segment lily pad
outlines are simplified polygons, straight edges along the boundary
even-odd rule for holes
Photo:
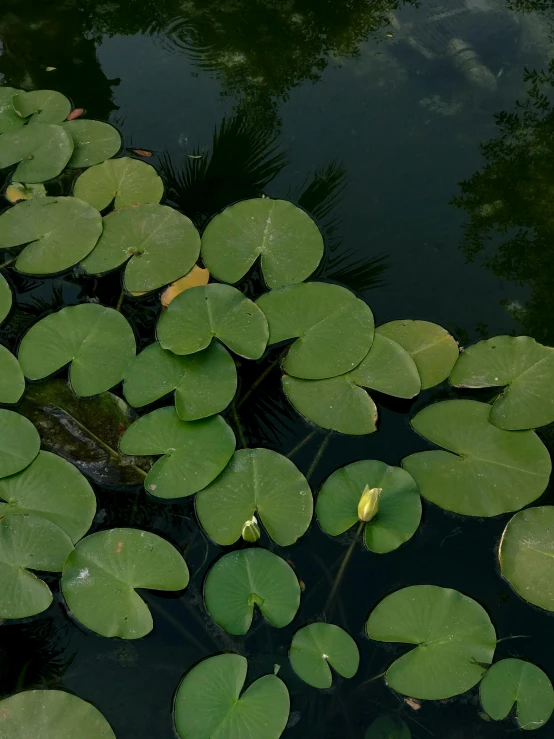
[[[200,267],[196,263],[187,274],[174,282],[165,289],[160,296],[160,302],[165,309],[180,293],[193,287],[207,285],[209,281],[210,274],[208,270]]]
[[[352,678],[356,674],[359,664],[359,651],[356,643],[348,633],[336,625],[325,623],[313,623],[297,631],[293,638],[289,653],[291,665],[296,674],[305,682],[314,687],[322,689],[330,688],[332,684],[332,675],[330,666],[340,675],[346,678]]]
[[[297,339],[290,348],[284,362],[284,369],[290,375],[305,379],[323,379],[343,374],[357,366],[367,354],[373,341],[374,323],[372,312],[366,304],[345,288],[327,283],[311,282],[284,287],[264,294],[257,300],[257,304],[265,314],[269,325],[269,343],[272,344],[290,339]]]
[[[40,183],[57,177],[63,170],[68,163],[74,151],[72,138],[62,126],[51,124],[36,124],[9,131],[0,137],[0,169],[19,163],[13,175],[13,180],[29,183]]]
[[[124,274],[124,288],[131,293],[152,291],[169,283],[187,273],[195,263],[200,251],[200,237],[195,227],[187,217],[170,207],[154,204],[130,205],[103,217],[103,232],[95,248],[81,264],[88,274],[102,274],[113,270],[126,263]]]
[[[312,519],[313,501],[309,485],[305,477],[289,459],[267,448],[238,450],[233,456],[232,460],[219,477],[196,497],[196,510],[201,524],[210,537],[217,543],[224,546],[233,544],[239,539],[244,525],[255,513],[259,516],[270,537],[280,546],[292,545],[306,532]]]
[[[0,702],[0,733],[3,739],[63,739],[73,739],[77,736],[81,739],[115,739],[115,735],[107,721],[95,707],[79,698],[66,692],[55,690],[34,690],[19,693]]]
[[[554,506],[543,506],[532,508],[519,512],[508,523],[502,537],[499,550],[499,558],[502,575],[522,598],[535,605],[549,611],[554,611],[554,539],[552,535],[554,528]]]
[[[23,127],[24,122],[17,114],[14,109],[12,101],[14,95],[20,92],[20,90],[9,87],[0,87],[0,134]]]
[[[455,590],[429,585],[417,585],[404,588],[384,598],[372,612],[367,623],[367,636],[376,641],[404,643],[417,645],[393,663],[386,672],[386,679],[391,688],[404,695],[427,700],[442,700],[464,693],[478,683],[492,661],[496,644],[496,633],[487,613],[477,602]]]
[[[63,530],[49,520],[33,515],[5,515],[0,520],[0,618],[16,619],[28,617],[42,612],[48,608],[52,601],[52,595],[48,586],[27,569],[52,572],[60,572],[67,557],[73,548],[71,540]]]
[[[0,517],[10,514],[33,514],[49,520],[62,529],[71,539],[74,544],[85,535],[91,526],[96,510],[96,498],[91,486],[76,468],[62,458],[48,452],[41,451],[31,464],[19,473],[0,480]]]
[[[336,471],[325,481],[317,498],[316,513],[321,528],[332,536],[340,535],[355,525],[359,526],[358,506],[365,489],[380,489],[378,512],[364,525],[364,540],[367,548],[376,553],[386,553],[392,551],[411,538],[420,524],[422,508],[417,486],[410,474],[404,470],[375,460],[365,460],[350,464]]]
[[[411,733],[404,721],[396,717],[384,715],[377,718],[369,727],[366,732],[364,739],[411,739]]]
[[[505,719],[516,704],[518,725],[526,730],[538,729],[549,720],[554,710],[554,692],[550,679],[540,668],[533,664],[519,659],[504,659],[492,665],[481,682],[480,695],[483,708],[492,719],[497,721]]]
[[[174,715],[177,732],[181,739],[260,739],[278,739],[286,728],[290,709],[290,701],[288,691],[284,683],[274,675],[266,675],[256,680],[242,694],[247,674],[247,659],[237,654],[222,654],[204,660],[190,671],[180,684],[175,699]]]
[[[376,333],[393,340],[399,344],[412,356],[420,374],[422,390],[438,385],[448,377],[459,355],[459,347],[454,338],[443,328],[436,324],[425,321],[415,320],[396,320],[377,327]]]
[[[532,338],[525,336],[499,336],[470,346],[462,353],[452,371],[450,381],[452,385],[465,388],[504,387],[505,389],[493,403],[489,419],[494,425],[507,430],[529,429],[546,425],[554,421],[554,349],[539,344]]]
[[[215,563],[209,572],[204,585],[204,597],[206,606],[213,619],[227,632],[234,635],[242,635],[247,633],[251,625],[255,606],[257,606],[267,621],[276,628],[282,628],[288,625],[296,615],[300,602],[300,587],[294,571],[283,559],[265,549],[251,548],[226,554]]]
[[[73,142],[74,150],[68,165],[72,168],[77,168],[93,166],[113,157],[121,147],[121,137],[118,131],[112,126],[101,121],[79,119],[63,122],[63,128],[70,136]]]
[[[160,317],[157,327],[157,337],[162,347],[180,355],[195,353],[208,347],[214,338],[218,339],[237,355],[252,359],[259,359],[265,350],[269,333],[266,319],[262,311],[254,303],[233,287],[220,284],[209,284],[188,289],[178,295]]]
[[[25,119],[27,124],[58,124],[64,121],[71,111],[71,103],[64,95],[56,91],[48,90],[36,90],[28,92],[22,91],[17,91],[12,98],[12,104],[16,113],[20,118]]]
[[[15,474],[29,465],[40,451],[40,438],[38,432],[31,422],[21,415],[12,411],[0,409],[0,478]]]
[[[8,201],[13,204],[23,200],[28,200],[37,197],[43,197],[47,194],[45,186],[42,183],[32,184],[13,182],[8,185],[5,192],[5,196]]]
[[[12,404],[17,403],[23,394],[25,387],[25,380],[21,368],[17,359],[11,353],[8,349],[0,344],[0,403],[7,404]]]
[[[163,195],[164,189],[162,180],[151,165],[129,157],[124,157],[116,159],[110,159],[87,170],[76,180],[74,188],[74,195],[88,202],[101,212],[115,200],[115,208],[120,208],[141,203],[159,203]]]
[[[490,405],[470,400],[452,400],[434,404],[420,411],[411,421],[413,428],[436,445],[444,447],[448,451],[429,451],[413,454],[403,459],[402,464],[415,480],[422,496],[444,509],[465,515],[489,517],[520,509],[540,497],[547,487],[551,470],[551,460],[546,448],[534,431],[505,431],[489,423]]]
[[[11,309],[12,301],[12,295],[10,287],[7,281],[4,276],[0,272],[0,323],[7,317]]]
[[[302,282],[312,274],[320,263],[324,250],[323,239],[315,223],[305,212],[288,201],[265,198],[257,198],[243,201],[229,207],[210,221],[202,236],[202,257],[205,265],[218,280],[234,284],[244,276],[260,256],[262,272],[266,283],[271,289]]]
[[[223,411],[233,399],[237,388],[237,375],[234,360],[224,347],[215,341],[208,348],[192,355],[179,356],[162,348],[159,343],[151,344],[137,356],[128,369],[124,385],[124,393],[127,400],[133,407],[139,407],[149,404],[175,390],[175,402],[177,414],[182,420],[191,421],[207,417]]]
[[[53,274],[67,269],[73,266],[86,256],[94,247],[102,231],[102,220],[100,214],[88,204],[76,198],[42,197],[20,202],[0,216],[0,248],[6,249],[27,244],[17,259],[16,268],[23,273],[40,275]]]
[[[65,562],[61,583],[63,595],[73,616],[88,628],[103,636],[130,639],[142,638],[153,629],[152,617],[146,604],[135,591],[140,588],[164,591],[178,591],[186,588],[190,578],[187,566],[179,551],[165,540],[155,534],[130,528],[118,528],[93,534],[80,541]]]
[[[77,395],[86,397],[104,392],[121,381],[135,355],[135,338],[131,327],[123,315],[115,310],[93,303],[86,303],[75,306],[70,306],[47,316],[34,325],[24,336],[19,349],[19,361],[26,377],[34,381],[48,376],[71,363],[69,375],[72,388]]]
[[[153,496],[163,498],[180,498],[192,495],[205,487],[219,475],[231,458],[235,449],[235,437],[232,430],[221,416],[213,416],[207,419],[190,422],[184,421],[179,418],[174,408],[166,407],[154,411],[140,418],[128,428],[121,439],[120,448],[123,453],[133,455],[164,455],[151,469],[144,482],[145,489]]]

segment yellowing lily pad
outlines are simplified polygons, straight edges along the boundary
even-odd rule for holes
[[[165,289],[161,295],[160,299],[163,306],[167,307],[175,297],[185,290],[199,286],[208,285],[210,274],[208,270],[200,267],[196,264],[187,274],[170,285]]]
[[[15,182],[13,182],[7,186],[5,196],[8,201],[13,204],[23,200],[28,200],[37,197],[42,197],[46,196],[46,189],[43,184],[26,184]]]

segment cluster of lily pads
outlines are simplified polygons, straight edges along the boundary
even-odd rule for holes
[[[105,122],[71,119],[71,103],[59,92],[0,89],[0,168],[16,165],[8,191],[15,204],[0,216],[0,249],[20,249],[12,261],[22,274],[49,275],[78,266],[88,275],[103,275],[123,266],[123,292],[132,296],[147,294],[173,283],[156,328],[156,340],[137,355],[134,331],[120,311],[94,303],[66,307],[39,320],[23,336],[16,356],[0,345],[0,405],[15,405],[31,394],[37,383],[68,367],[72,398],[102,397],[121,382],[128,405],[139,409],[169,396],[170,402],[125,425],[117,453],[155,459],[146,471],[135,467],[149,496],[165,499],[195,498],[197,519],[208,536],[220,546],[259,542],[262,531],[281,548],[293,545],[312,524],[314,505],[310,483],[290,459],[267,448],[237,449],[235,434],[222,414],[237,400],[237,371],[234,356],[257,361],[271,345],[284,344],[281,361],[283,393],[307,423],[341,434],[364,435],[377,430],[377,408],[367,389],[408,400],[448,379],[452,388],[500,388],[490,404],[461,397],[427,405],[411,420],[412,429],[440,449],[411,454],[396,468],[377,460],[361,460],[337,470],[321,486],[314,509],[324,532],[337,537],[354,527],[368,549],[381,555],[397,549],[414,535],[421,521],[421,498],[456,514],[484,517],[516,512],[505,528],[498,554],[502,574],[524,600],[554,612],[554,506],[525,508],[546,491],[552,469],[548,451],[533,429],[554,422],[554,350],[526,337],[499,336],[463,350],[445,329],[427,321],[398,320],[376,327],[370,308],[345,287],[310,279],[325,253],[322,236],[310,216],[290,202],[262,197],[233,204],[211,220],[201,237],[189,218],[163,204],[163,184],[152,165],[131,157],[112,158],[122,146],[118,131]],[[133,528],[104,530],[88,535],[96,512],[96,496],[85,474],[61,456],[42,450],[38,428],[19,411],[3,408],[0,419],[0,619],[19,619],[43,613],[52,603],[52,590],[35,572],[61,573],[61,591],[69,612],[81,625],[105,637],[140,639],[153,629],[152,615],[136,589],[184,591],[190,578],[182,553],[160,536]],[[507,717],[516,703],[518,724],[525,729],[540,728],[554,711],[554,689],[541,668],[517,658],[493,662],[497,636],[488,614],[476,601],[452,589],[418,584],[389,594],[370,613],[365,629],[370,640],[414,645],[388,668],[385,680],[394,691],[417,699],[440,700],[464,693],[480,682],[482,707],[495,721]],[[174,722],[181,739],[228,739],[239,736],[278,738],[286,727],[290,710],[288,689],[276,674],[259,678],[244,691],[248,664],[242,655],[224,654],[207,658],[186,674],[175,695]],[[298,578],[286,560],[258,544],[226,553],[212,565],[204,584],[204,604],[213,621],[231,635],[247,634],[257,608],[270,626],[281,629],[295,620],[302,594]],[[67,734],[97,739],[115,736],[105,719],[92,706],[65,692],[26,691],[0,702],[0,734],[10,739],[26,732],[47,739],[59,736],[60,715]],[[293,672],[314,689],[330,688],[333,671],[348,679],[357,673],[360,657],[355,640],[338,625],[316,622],[299,626],[288,653]],[[258,261],[268,290],[253,301],[235,287]],[[75,169],[72,197],[49,197],[43,184],[66,169]],[[410,736],[407,726],[384,716],[368,729],[367,738]],[[12,298],[8,281],[0,274],[0,321],[9,315]],[[190,279],[202,259],[205,279]]]

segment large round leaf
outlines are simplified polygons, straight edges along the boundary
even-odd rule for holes
[[[343,287],[326,283],[312,282],[284,287],[264,294],[256,302],[265,314],[269,325],[269,344],[296,338],[289,350],[284,363],[284,368],[288,374],[305,379],[322,379],[344,374],[358,365],[368,352],[373,341],[374,329],[373,315],[368,306]]]
[[[64,95],[56,91],[50,90],[36,90],[28,92],[19,91],[13,96],[12,103],[15,112],[23,119],[27,119],[27,124],[57,124],[63,122],[67,117],[71,110],[71,103]]]
[[[27,244],[17,259],[16,268],[23,273],[42,275],[56,273],[70,268],[87,255],[94,247],[102,231],[102,222],[100,214],[88,204],[76,198],[66,198],[42,197],[20,202],[0,217],[0,248],[10,248]]]
[[[35,183],[47,181],[58,176],[66,166],[72,156],[74,149],[72,138],[62,126],[39,123],[10,131],[0,136],[0,169],[19,163],[13,175],[13,180],[28,183]]]
[[[259,257],[265,282],[272,289],[304,281],[315,271],[323,255],[324,247],[322,237],[316,225],[304,211],[287,201],[264,198],[257,198],[243,201],[229,207],[210,221],[202,237],[202,256],[205,265],[216,278],[224,282],[235,283],[243,277]]]
[[[0,323],[6,318],[9,313],[11,309],[12,301],[12,296],[10,287],[4,276],[0,272]]]
[[[75,148],[67,166],[74,168],[88,167],[100,163],[116,154],[121,146],[121,137],[117,129],[106,123],[98,121],[81,119],[63,122],[63,128],[71,137]]]
[[[49,520],[33,515],[5,515],[0,518],[0,618],[12,619],[29,617],[47,609],[52,601],[52,595],[49,588],[45,583],[30,572],[27,568],[41,571],[60,572],[67,557],[73,548],[73,543],[64,531]]]
[[[369,727],[366,732],[364,739],[411,739],[411,733],[405,722],[395,716],[384,715],[377,718]]]
[[[14,88],[8,87],[0,87],[0,134],[3,134],[9,131],[20,128],[24,125],[24,121],[17,114],[13,106],[13,96],[21,91]]]
[[[412,357],[419,371],[422,389],[427,389],[440,383],[448,377],[459,355],[459,347],[454,338],[444,329],[436,324],[418,320],[395,320],[378,327],[375,332],[380,335],[393,340],[402,346]]]
[[[196,509],[200,522],[210,537],[220,545],[231,545],[239,539],[244,525],[255,513],[259,516],[270,537],[281,546],[292,545],[310,526],[313,510],[313,500],[309,485],[305,477],[289,459],[269,449],[245,449],[235,452],[231,461],[221,475],[197,496]]]
[[[75,182],[74,195],[88,202],[99,210],[106,209],[115,198],[115,208],[119,209],[131,205],[142,203],[159,203],[163,195],[164,188],[162,180],[151,165],[129,157],[123,157],[116,159],[110,159],[87,170]]]
[[[368,549],[377,553],[387,553],[397,548],[412,537],[419,526],[422,511],[421,502],[417,487],[413,479],[405,470],[374,460],[365,460],[350,464],[336,471],[325,481],[317,498],[316,513],[319,523],[324,531],[334,537],[343,533],[355,525],[359,525],[358,506],[365,489],[380,488],[378,513],[364,526],[364,540]]]
[[[91,526],[96,510],[96,498],[90,485],[80,472],[71,464],[60,457],[42,450],[30,465],[15,475],[0,479],[0,502],[0,517],[11,513],[32,514],[48,519],[61,528],[70,538],[75,543],[85,535]]]
[[[504,659],[492,665],[481,682],[480,689],[481,702],[484,710],[494,720],[502,720],[508,716],[515,704],[517,708],[517,717],[519,726],[526,730],[538,729],[549,720],[554,710],[554,692],[550,679],[540,668],[533,664],[519,659]]]
[[[190,671],[180,684],[175,699],[174,715],[177,732],[181,739],[278,739],[286,728],[290,707],[289,693],[285,685],[276,675],[266,675],[255,681],[241,694],[247,676],[247,659],[237,654],[222,654],[204,660]]]
[[[200,237],[192,222],[184,215],[171,207],[154,204],[129,205],[103,217],[103,232],[95,248],[81,264],[88,274],[104,274],[127,262],[124,274],[124,287],[129,292],[149,292],[165,285],[187,274],[198,258],[200,247]]]
[[[54,690],[34,690],[19,693],[0,702],[0,735],[4,739],[77,739],[115,739],[115,735],[107,721],[95,707],[81,699],[66,692]]]
[[[441,700],[463,693],[479,682],[492,660],[496,644],[496,633],[487,613],[478,603],[455,590],[429,585],[416,585],[396,591],[382,600],[371,613],[367,623],[367,635],[376,641],[405,643],[417,646],[395,661],[386,671],[386,680],[393,689],[405,695],[426,700]]]
[[[465,388],[506,387],[493,404],[489,419],[492,423],[501,428],[511,430],[536,428],[551,423],[554,419],[554,349],[544,346],[527,336],[499,336],[470,346],[462,353],[454,366],[450,379],[452,385]]]
[[[40,451],[40,438],[38,432],[31,422],[21,415],[12,411],[0,409],[0,478],[15,474],[29,465]]]
[[[115,310],[92,302],[68,307],[46,317],[34,325],[24,336],[19,349],[19,361],[26,377],[32,380],[42,379],[71,363],[69,375],[73,391],[80,396],[91,396],[106,391],[121,381],[135,355],[136,348],[134,335],[131,327],[123,315]]]
[[[452,400],[434,404],[420,411],[411,421],[414,429],[435,444],[450,451],[429,451],[413,454],[403,459],[402,465],[414,478],[422,496],[444,509],[465,515],[490,517],[522,508],[538,498],[547,487],[551,470],[551,460],[546,448],[534,431],[507,431],[497,428],[488,421],[490,405],[470,400]]]
[[[191,495],[201,490],[216,478],[228,463],[235,449],[235,437],[231,429],[221,416],[190,422],[184,421],[179,418],[174,408],[166,407],[154,411],[140,418],[128,428],[121,439],[120,448],[125,454],[138,455],[165,455],[156,462],[144,481],[145,489],[154,496],[162,498],[179,498]]]
[[[234,635],[244,635],[249,629],[252,621],[255,605],[259,608],[262,614],[273,627],[282,628],[288,625],[296,615],[300,602],[300,587],[295,573],[285,561],[276,555],[264,549],[251,548],[226,554],[214,564],[207,576],[204,587],[204,595],[206,606],[213,619],[227,632]]]
[[[8,349],[0,344],[0,403],[7,404],[17,403],[24,391],[25,387],[25,380],[20,366],[18,361],[11,353]]]
[[[554,611],[554,539],[552,535],[554,528],[554,506],[545,506],[527,509],[515,515],[508,523],[501,539],[499,557],[502,574],[520,596],[529,602],[549,611]]]
[[[168,308],[160,317],[157,327],[157,335],[162,347],[180,355],[195,353],[209,346],[213,338],[217,338],[233,352],[250,359],[257,359],[261,357],[266,347],[269,333],[266,319],[263,313],[254,303],[233,287],[220,284],[210,284],[187,289],[172,300]]]
[[[359,651],[356,643],[348,633],[336,625],[325,623],[313,623],[297,631],[293,638],[289,652],[289,658],[293,669],[300,678],[311,686],[322,689],[330,688],[332,684],[332,674],[329,665],[339,674],[346,678],[351,678],[356,674],[359,664]]]
[[[237,375],[234,361],[223,345],[213,341],[208,348],[192,355],[179,356],[162,348],[159,343],[151,344],[137,356],[130,366],[125,378],[124,391],[127,400],[133,407],[140,407],[157,400],[175,389],[175,402],[177,413],[182,420],[191,421],[207,417],[223,411],[233,399],[237,386]]]
[[[63,595],[73,616],[88,628],[104,636],[131,639],[141,638],[153,629],[153,621],[148,607],[135,590],[140,588],[165,591],[177,591],[185,588],[189,580],[188,568],[183,558],[176,548],[160,537],[148,532],[127,528],[118,528],[93,534],[80,541],[65,562],[61,583]]]

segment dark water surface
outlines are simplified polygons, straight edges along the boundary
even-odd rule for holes
[[[110,121],[122,131],[125,146],[154,150],[153,163],[163,171],[168,200],[201,226],[226,204],[262,193],[297,201],[316,218],[326,237],[327,255],[317,277],[350,286],[371,305],[379,324],[395,318],[421,318],[445,325],[463,345],[501,333],[525,333],[547,343],[554,342],[554,116],[549,92],[554,81],[554,15],[551,0],[452,0],[397,3],[392,0],[137,0],[127,2],[83,0],[3,0],[0,12],[0,81],[13,87],[60,89],[91,117]],[[275,552],[290,560],[306,586],[298,616],[290,627],[277,631],[258,621],[245,638],[232,638],[216,627],[202,606],[201,590],[206,571],[223,550],[207,541],[196,523],[193,501],[165,504],[136,491],[97,488],[98,513],[93,530],[125,525],[133,524],[166,537],[183,550],[193,577],[185,594],[143,593],[156,621],[153,633],[138,641],[109,640],[84,630],[69,617],[52,576],[56,601],[46,613],[21,623],[5,622],[0,629],[0,694],[36,687],[62,687],[97,705],[121,739],[169,739],[175,736],[171,716],[173,695],[183,674],[200,659],[229,649],[249,657],[249,680],[280,667],[293,703],[286,738],[361,739],[369,723],[384,712],[402,716],[416,739],[491,739],[518,732],[515,722],[490,723],[481,718],[477,689],[449,701],[426,703],[416,712],[388,689],[380,675],[403,648],[372,643],[363,634],[370,609],[387,594],[406,585],[427,583],[457,588],[486,606],[500,638],[523,636],[499,642],[496,659],[514,655],[536,662],[554,678],[554,618],[522,601],[499,576],[496,552],[508,515],[482,521],[451,515],[425,502],[423,524],[412,540],[390,555],[375,555],[357,546],[333,606],[323,614],[324,603],[350,539],[330,539],[314,524],[295,546]],[[310,479],[315,492],[328,474],[350,461],[375,458],[397,466],[405,455],[428,447],[408,428],[409,415],[424,404],[450,395],[447,385],[426,392],[413,404],[377,397],[381,426],[375,435],[353,438],[319,432],[292,458],[306,475],[325,437],[330,439]],[[285,655],[296,628],[320,617],[344,626],[359,643],[362,664],[355,680],[337,679],[329,692],[309,688],[292,673]],[[120,292],[118,275],[96,281],[70,274],[51,280],[35,280],[7,271],[17,293],[17,310],[0,331],[0,340],[14,350],[25,327],[47,312],[94,297],[114,307]],[[241,420],[248,445],[290,452],[311,430],[284,401],[276,368],[241,407]],[[152,340],[159,302],[150,299],[122,304],[144,344]],[[239,367],[244,391],[278,354],[272,349],[262,361]],[[255,295],[259,284],[253,275],[241,286]],[[554,738],[554,721],[535,734]],[[554,437],[548,429],[540,433],[553,453]],[[550,489],[539,503],[552,503]]]

